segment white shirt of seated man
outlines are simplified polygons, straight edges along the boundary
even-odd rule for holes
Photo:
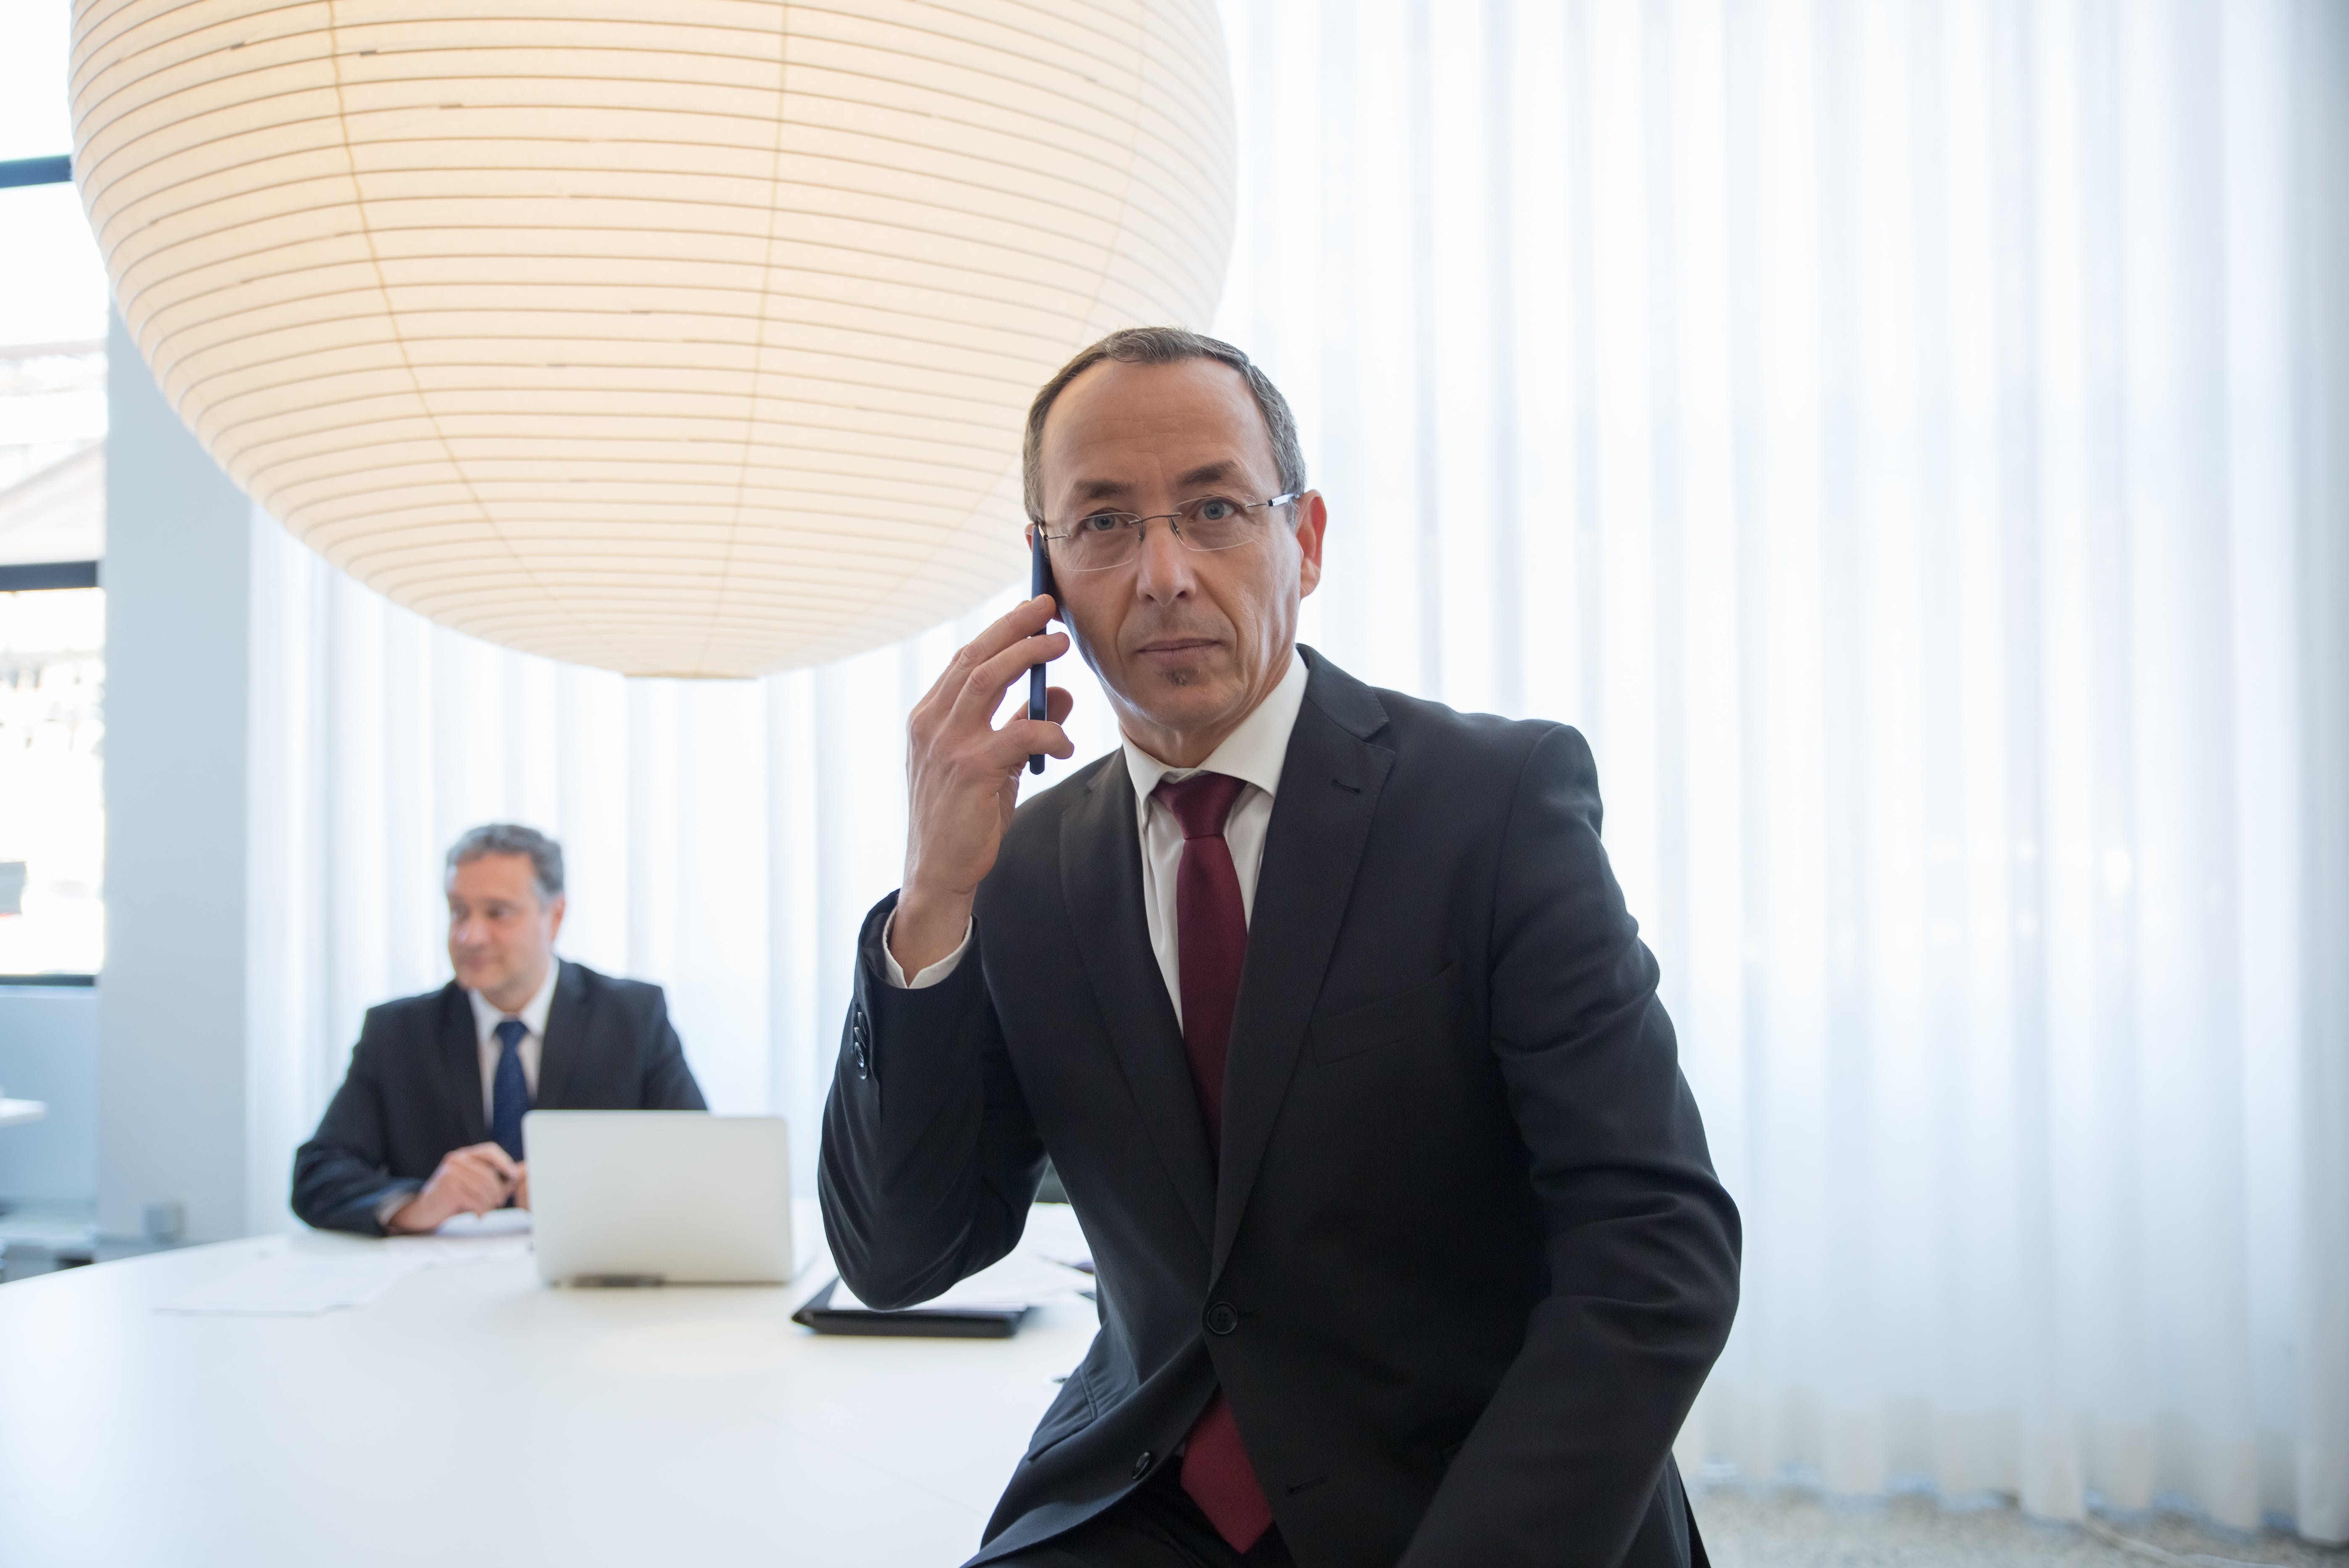
[[[496,1070],[504,1049],[496,1034],[497,1026],[510,1017],[519,1018],[526,1030],[516,1049],[531,1099],[536,1100],[545,1024],[562,964],[558,958],[549,961],[543,983],[525,1005],[511,1014],[502,1010],[477,988],[467,992],[475,1023],[482,1087],[484,1122],[495,1118],[494,1088]]]
[[[534,1095],[546,1014],[559,971],[553,949],[565,911],[564,896],[542,889],[531,857],[519,853],[490,853],[461,862],[448,876],[449,951],[455,979],[469,992],[482,1050],[485,1115],[492,1107],[499,1047],[492,1031],[506,1016],[521,1016],[528,1030],[520,1049],[526,1080]],[[481,1213],[508,1205],[529,1208],[527,1167],[492,1140],[450,1151],[420,1191],[388,1197],[380,1219],[393,1233],[429,1232],[458,1213]]]

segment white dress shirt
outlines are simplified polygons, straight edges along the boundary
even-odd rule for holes
[[[1246,783],[1226,821],[1225,832],[1243,900],[1244,915],[1250,918],[1270,816],[1288,747],[1305,694],[1309,675],[1303,660],[1293,652],[1284,678],[1196,769],[1174,769],[1122,736],[1122,748],[1135,796],[1144,911],[1152,947],[1179,1023],[1181,1011],[1175,882],[1185,841],[1179,822],[1154,792],[1164,779],[1184,779],[1199,770],[1238,777]],[[925,988],[951,975],[969,946],[969,930],[954,953],[916,973],[909,982],[887,945],[888,929],[884,927],[884,954],[887,981],[902,988]]]
[[[517,1015],[503,1014],[475,991],[467,991],[476,1025],[485,1121],[494,1118],[494,1080],[503,1046],[494,1033],[497,1025],[510,1016],[520,1018],[527,1030],[517,1049],[531,1099],[535,1101],[545,1024],[562,964],[554,958],[537,992]]]

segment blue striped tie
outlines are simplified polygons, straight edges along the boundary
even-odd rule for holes
[[[492,1128],[493,1140],[516,1161],[523,1158],[522,1126],[523,1115],[530,1108],[530,1095],[518,1047],[528,1028],[520,1018],[507,1017],[496,1025],[493,1031],[502,1046],[493,1079]]]

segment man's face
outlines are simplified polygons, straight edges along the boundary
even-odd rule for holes
[[[450,876],[447,886],[450,957],[458,982],[510,1009],[526,1003],[543,979],[564,909],[564,899],[540,900],[532,861],[527,855],[492,853],[460,863]]]
[[[1257,542],[1209,553],[1184,548],[1163,521],[1152,522],[1139,553],[1123,565],[1081,573],[1054,566],[1060,609],[1077,647],[1107,686],[1126,732],[1164,762],[1195,767],[1285,675],[1294,647],[1299,603],[1318,583],[1326,511],[1319,495],[1309,493],[1292,507],[1259,511]],[[1153,517],[1210,493],[1253,503],[1280,492],[1264,420],[1239,372],[1215,360],[1195,359],[1167,365],[1095,364],[1069,383],[1049,412],[1040,446],[1047,531],[1057,535],[1081,517],[1107,509]]]

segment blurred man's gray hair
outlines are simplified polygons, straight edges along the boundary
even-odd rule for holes
[[[1030,405],[1023,442],[1023,486],[1025,508],[1032,521],[1046,522],[1042,511],[1041,438],[1047,417],[1057,397],[1080,373],[1104,360],[1143,365],[1163,365],[1206,358],[1230,366],[1242,377],[1262,417],[1282,492],[1299,493],[1307,489],[1306,467],[1295,417],[1281,392],[1245,352],[1226,342],[1182,327],[1130,327],[1112,333],[1073,356],[1038,393]]]
[[[452,877],[460,866],[489,855],[526,855],[532,861],[536,887],[543,903],[564,892],[564,855],[559,842],[534,829],[519,824],[489,823],[468,830],[447,852],[445,876]]]

